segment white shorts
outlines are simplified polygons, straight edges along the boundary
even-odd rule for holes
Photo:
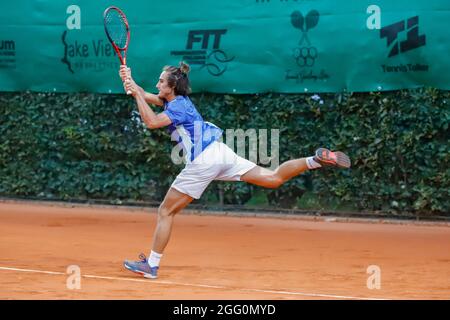
[[[240,181],[242,175],[257,166],[256,164],[239,156],[224,143],[215,141],[211,144],[191,162],[186,164],[185,168],[180,172],[171,186],[175,189],[190,196],[195,199],[199,199],[206,188],[213,180],[232,181]]]

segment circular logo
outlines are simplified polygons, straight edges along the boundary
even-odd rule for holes
[[[303,67],[312,67],[314,64],[318,54],[316,48],[314,47],[298,47],[294,49],[294,57],[298,66]]]

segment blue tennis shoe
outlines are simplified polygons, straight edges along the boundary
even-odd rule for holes
[[[129,270],[136,273],[143,275],[146,278],[156,279],[157,278],[157,274],[159,267],[150,267],[148,263],[148,261],[145,255],[141,253],[139,256],[140,261],[133,261],[125,260],[124,263],[124,267]]]

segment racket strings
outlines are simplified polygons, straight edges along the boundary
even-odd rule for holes
[[[126,47],[128,38],[127,37],[128,30],[127,29],[126,23],[123,16],[119,12],[115,10],[109,10],[105,16],[106,26],[107,31],[112,40],[117,46],[118,48],[123,49]]]

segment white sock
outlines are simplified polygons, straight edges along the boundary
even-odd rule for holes
[[[148,259],[148,263],[150,267],[159,267],[161,256],[162,258],[162,254],[157,253],[153,251],[151,251],[150,257]]]
[[[315,161],[313,156],[306,158],[306,162],[308,169],[312,169],[321,168],[322,166],[318,163]]]

